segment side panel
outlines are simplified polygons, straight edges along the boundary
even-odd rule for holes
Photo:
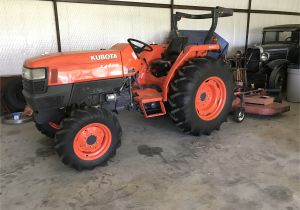
[[[82,55],[89,59],[88,63],[72,64],[72,60],[70,57],[70,65],[51,65],[49,68],[49,78],[48,82],[49,86],[56,85],[74,83],[91,81],[96,80],[104,80],[114,78],[118,78],[123,77],[122,61],[120,52],[111,51],[114,56],[113,58],[102,60],[100,58],[101,55],[106,55],[110,53],[110,51],[105,51],[101,52],[90,53],[86,55]]]
[[[69,105],[71,105],[75,104],[79,105],[84,103],[90,105],[96,105],[101,103],[99,102],[103,102],[102,94],[107,93],[114,92],[115,89],[119,87],[123,84],[123,78],[120,78],[116,79],[102,80],[89,82],[79,83],[74,84],[73,87],[70,99]]]
[[[34,94],[29,90],[25,89],[23,90],[23,94],[27,102],[32,108],[34,110],[46,110],[62,108],[67,106],[69,101],[72,88],[72,84],[67,84],[69,85],[62,85],[58,86],[48,87],[47,92],[39,94]]]

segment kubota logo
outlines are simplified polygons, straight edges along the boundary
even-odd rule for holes
[[[117,58],[117,55],[115,54],[102,54],[100,55],[94,55],[89,58],[93,61],[98,60],[104,60],[113,59]]]

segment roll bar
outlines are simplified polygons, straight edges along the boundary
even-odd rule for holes
[[[221,17],[225,17],[232,16],[233,14],[233,10],[228,8],[218,7],[216,7],[211,10],[211,13],[207,14],[196,15],[178,12],[177,11],[174,15],[173,13],[173,25],[172,30],[174,30],[176,35],[178,36],[178,29],[177,22],[181,20],[181,18],[194,19],[207,19],[212,18],[212,24],[205,38],[204,43],[205,44],[209,44],[210,41],[212,36],[214,33],[218,23],[218,18]]]

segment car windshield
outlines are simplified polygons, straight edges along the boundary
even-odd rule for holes
[[[267,31],[269,32],[264,32],[264,38],[263,42],[264,44],[273,43],[298,43],[299,41],[299,31]]]

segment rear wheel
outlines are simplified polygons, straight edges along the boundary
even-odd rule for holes
[[[65,118],[62,122],[62,129],[56,133],[56,149],[58,154],[61,158],[63,163],[78,170],[88,169],[92,169],[97,166],[105,165],[110,158],[115,155],[117,147],[120,145],[121,137],[121,128],[115,115],[105,109],[90,108],[83,110],[74,110],[69,118]]]
[[[207,58],[191,60],[188,65],[184,66],[177,74],[171,83],[168,100],[171,108],[169,113],[178,128],[184,132],[189,134],[196,135],[204,134],[209,135],[214,129],[219,129],[221,124],[226,120],[229,112],[230,112],[233,99],[233,94],[234,86],[233,77],[228,67],[223,63]]]

